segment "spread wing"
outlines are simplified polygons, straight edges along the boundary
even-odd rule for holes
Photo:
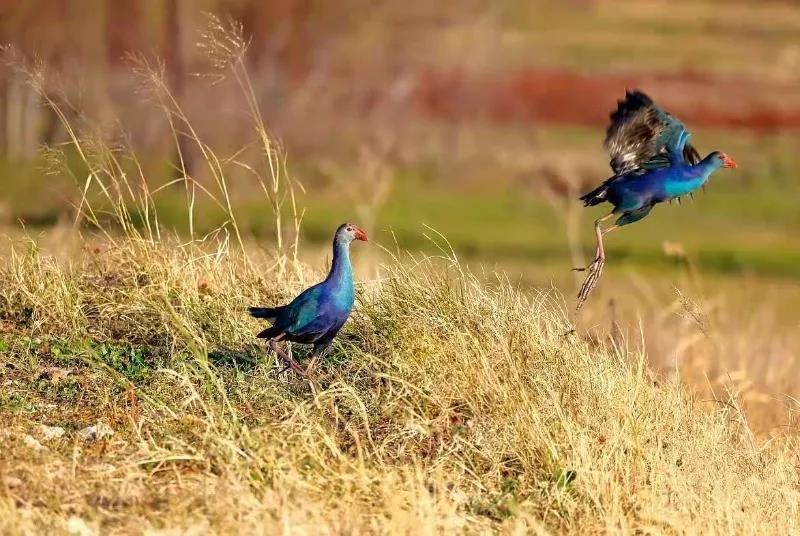
[[[604,145],[610,157],[610,165],[617,176],[641,169],[651,169],[670,166],[675,155],[694,165],[701,160],[698,153],[688,142],[689,133],[682,122],[656,105],[653,100],[641,91],[632,91],[626,91],[625,99],[618,102],[617,110],[611,114]]]

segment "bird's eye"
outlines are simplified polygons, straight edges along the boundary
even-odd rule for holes
[[[345,229],[349,232],[352,232],[353,228],[352,230],[352,227],[348,227]]]

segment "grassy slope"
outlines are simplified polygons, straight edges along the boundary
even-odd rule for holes
[[[115,248],[87,253],[71,267],[32,252],[4,262],[1,269],[2,401],[0,531],[63,529],[73,516],[92,526],[134,532],[146,527],[192,527],[218,530],[391,531],[498,528],[592,532],[611,530],[681,530],[701,523],[707,532],[789,532],[797,526],[796,442],[784,438],[762,446],[754,441],[734,400],[708,413],[675,382],[651,377],[642,356],[591,344],[576,336],[551,295],[526,295],[503,283],[487,287],[452,263],[391,264],[361,290],[358,311],[312,386],[296,378],[278,378],[251,338],[258,326],[242,314],[246,305],[283,300],[302,286],[293,268],[283,275],[248,264],[236,253],[125,242]],[[101,419],[117,432],[112,438],[92,443],[81,440],[76,431]],[[38,423],[65,427],[65,437],[48,441],[41,438]],[[26,444],[25,434],[38,438],[47,448],[39,451]]]

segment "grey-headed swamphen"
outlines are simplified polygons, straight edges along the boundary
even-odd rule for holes
[[[581,308],[600,277],[605,260],[603,236],[616,228],[635,222],[645,217],[656,204],[690,194],[706,183],[713,172],[723,167],[736,168],[736,162],[724,153],[714,151],[702,160],[693,146],[687,143],[690,134],[679,120],[663,110],[641,91],[626,92],[625,99],[618,102],[617,110],[611,114],[604,145],[611,158],[610,165],[614,174],[597,188],[580,197],[586,207],[608,202],[614,207],[611,213],[597,220],[595,226],[597,243],[596,258],[588,267],[575,269],[589,272],[578,293],[577,309]],[[600,223],[614,216],[618,217],[614,225],[603,230]]]
[[[302,375],[306,372],[293,358],[278,347],[278,341],[282,341],[313,344],[311,363],[309,369],[313,367],[315,361],[328,350],[334,338],[349,317],[354,303],[354,290],[353,273],[349,255],[350,244],[354,240],[368,241],[365,232],[353,224],[345,223],[337,229],[333,242],[333,259],[329,273],[325,280],[305,290],[287,305],[275,307],[252,307],[248,310],[253,317],[268,320],[272,326],[260,332],[256,337],[267,339],[271,348],[285,363],[287,368],[291,368]]]

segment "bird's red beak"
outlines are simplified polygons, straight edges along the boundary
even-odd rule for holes
[[[368,241],[368,238],[366,233],[361,229],[357,227],[355,229],[355,239],[358,240],[364,241]]]
[[[728,168],[738,168],[738,165],[735,160],[734,160],[726,154],[724,155],[723,156],[723,167]]]

